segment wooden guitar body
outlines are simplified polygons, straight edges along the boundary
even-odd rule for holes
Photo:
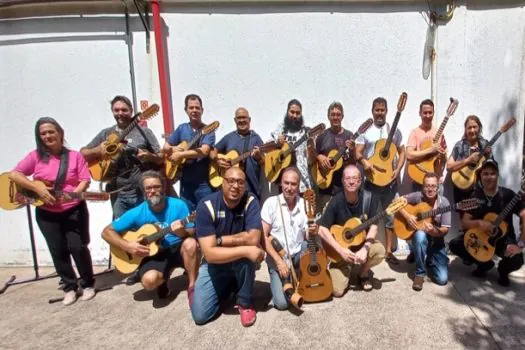
[[[318,162],[315,162],[312,168],[312,176],[319,188],[324,189],[328,188],[331,184],[333,180],[333,174],[342,167],[343,163],[343,157],[339,158],[337,162],[334,165],[333,160],[339,153],[338,149],[334,149],[329,152],[327,156],[330,160],[332,164],[333,168],[325,172],[320,167]]]
[[[13,182],[9,178],[9,172],[5,172],[0,175],[0,207],[5,210],[12,210],[16,209],[21,208],[24,204],[17,202],[16,198],[19,191],[19,187]]]
[[[317,247],[314,260],[309,252],[305,252],[301,255],[300,262],[300,268],[301,274],[298,285],[298,292],[306,302],[316,302],[323,301],[331,297],[333,290],[333,286],[331,277],[327,268],[328,265],[326,253],[321,247]]]
[[[397,237],[398,237],[404,240],[410,240],[415,231],[408,223],[403,216],[399,213],[397,213],[394,218],[393,225],[393,229]],[[408,205],[404,208],[410,215],[417,216],[418,214],[432,210],[431,206],[425,202],[422,202],[416,205]],[[432,223],[432,217],[420,220],[417,223],[418,230],[423,230],[424,226],[424,223]]]
[[[217,188],[221,186],[223,181],[222,175],[219,166],[215,163],[210,161],[209,172],[209,182],[212,187]],[[232,150],[225,154],[218,154],[217,157],[224,160],[231,161],[239,156],[238,152],[236,150]],[[239,163],[232,165],[232,167],[240,167]]]
[[[177,178],[183,166],[186,162],[186,158],[182,158],[177,162],[167,159],[165,163],[165,173],[167,178],[171,180],[173,180]],[[184,151],[188,150],[189,145],[187,141],[183,141],[176,146],[179,147],[183,149]]]
[[[475,167],[468,165],[456,171],[451,174],[451,178],[454,185],[458,188],[462,190],[468,190],[473,187],[477,180],[477,172],[487,157],[483,156],[479,160]]]
[[[422,160],[417,163],[409,163],[407,171],[411,179],[415,182],[421,185],[423,184],[423,179],[426,173],[435,173],[439,176],[441,172],[441,166],[440,155],[435,155]],[[421,146],[421,150],[424,150],[428,148],[432,147],[433,141],[432,139],[427,139],[422,142]]]
[[[264,172],[266,177],[269,182],[275,182],[279,176],[281,172],[281,170],[291,165],[292,157],[292,153],[289,153],[286,157],[284,152],[290,149],[290,145],[288,143],[284,143],[284,144],[280,150],[279,149],[268,152],[265,155]]]
[[[356,218],[351,218],[345,222],[344,226],[336,225],[331,225],[330,231],[337,242],[342,246],[349,249],[354,247],[358,247],[364,243],[366,239],[366,230],[360,231],[354,235],[350,234],[350,231],[362,223],[360,219]],[[329,257],[331,261],[336,263],[341,261],[342,257],[333,250],[329,249],[327,251]]]
[[[395,144],[391,142],[389,149],[382,153],[382,151],[385,146],[387,139],[381,139],[375,142],[373,155],[368,160],[371,164],[375,172],[369,171],[365,172],[368,180],[377,186],[383,187],[389,185],[393,181],[392,176],[394,172],[394,161],[398,151]]]
[[[470,229],[464,234],[464,245],[469,254],[479,262],[486,262],[492,259],[495,253],[495,247],[498,240],[504,238],[508,230],[508,226],[506,222],[502,221],[499,226],[501,233],[498,237],[494,237],[490,234],[478,228]],[[494,222],[498,216],[496,213],[487,213],[482,220]]]
[[[135,271],[144,257],[136,256],[132,255],[117,247],[112,245],[110,248],[111,253],[116,269],[123,274],[129,274]],[[139,241],[159,231],[159,227],[152,224],[146,224],[136,231],[128,231],[121,237],[127,241]],[[156,242],[153,242],[148,245],[150,252],[149,256],[152,256],[158,253],[159,248]]]

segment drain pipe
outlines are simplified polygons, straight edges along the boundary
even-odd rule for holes
[[[133,39],[132,34],[130,30],[129,19],[129,14],[127,6],[124,1],[125,9],[125,13],[126,35],[126,42],[128,49],[128,55],[131,83],[133,106],[134,110],[137,111],[139,110],[139,106],[137,104],[137,98],[136,87],[135,76],[134,63],[132,46],[133,44]]]
[[[160,5],[158,0],[151,0],[151,6],[153,18],[153,23],[155,39],[157,61],[159,78],[161,101],[163,117],[164,131],[165,138],[167,138],[173,129],[172,121],[172,117],[170,113],[169,102],[169,96],[168,91],[165,61],[165,55],[163,43],[162,23],[162,19],[160,15]]]

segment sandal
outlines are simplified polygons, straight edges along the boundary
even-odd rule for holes
[[[369,275],[365,276],[360,276],[358,277],[360,285],[363,290],[368,292],[372,290],[373,289],[373,285]]]
[[[387,263],[395,265],[399,265],[400,263],[399,259],[397,259],[397,257],[392,253],[390,253],[386,255],[385,259],[387,262]]]

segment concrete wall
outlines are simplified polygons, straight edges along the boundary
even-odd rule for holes
[[[251,5],[191,7],[164,7],[163,11],[175,125],[188,120],[183,110],[183,97],[190,92],[198,93],[204,100],[204,121],[221,120],[218,138],[233,129],[233,110],[242,104],[251,111],[253,127],[265,140],[283,118],[288,100],[295,97],[302,101],[305,120],[310,126],[326,120],[326,108],[334,100],[341,101],[345,108],[344,126],[354,131],[370,114],[371,102],[377,96],[385,96],[390,104],[390,121],[393,117],[399,93],[407,91],[409,98],[399,126],[406,140],[411,129],[419,123],[418,103],[431,95],[431,84],[421,76],[427,23],[423,14],[427,5],[338,4],[334,5]],[[122,35],[125,28],[124,17],[103,15],[95,17],[0,21],[1,115],[5,125],[0,147],[10,150],[0,159],[0,169],[9,170],[27,152],[34,147],[33,126],[37,116],[49,115],[57,118],[65,128],[70,146],[76,150],[88,142],[101,128],[112,123],[108,102],[114,94],[131,94],[127,49]],[[460,106],[444,132],[450,146],[462,136],[464,117],[476,113],[484,123],[484,133],[489,139],[506,118],[513,114],[520,118],[517,126],[501,138],[495,149],[496,157],[501,161],[504,185],[517,189],[521,164],[523,99],[524,13],[523,8],[511,6],[496,8],[472,6],[468,3],[457,9],[452,20],[438,29],[437,104],[437,120],[442,120],[450,95],[460,100]],[[31,262],[25,210],[0,212],[0,264],[27,264]],[[133,51],[138,98],[160,103],[154,44],[151,40],[151,54],[147,54],[145,34],[137,18],[132,18]],[[110,219],[110,205],[106,204],[90,204],[92,242],[90,247],[95,261],[100,262],[107,258],[108,248],[98,235]],[[51,263],[45,243],[36,228],[39,259],[44,264]],[[163,131],[161,117],[149,123],[159,140]]]

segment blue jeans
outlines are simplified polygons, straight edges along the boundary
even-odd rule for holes
[[[419,230],[414,233],[412,240],[413,247],[412,250],[414,254],[416,267],[415,274],[417,276],[425,276],[426,272],[425,265],[425,256],[429,276],[436,284],[441,285],[447,284],[448,278],[448,258],[445,247],[444,240],[440,239],[432,238],[429,241],[429,236],[423,231]]]
[[[191,205],[189,212],[194,211],[199,201],[204,197],[209,194],[213,192],[210,186],[206,183],[197,184],[185,183],[181,181],[180,186],[181,198],[182,198]]]
[[[272,301],[275,307],[279,310],[287,310],[290,304],[283,291],[283,281],[280,276],[278,270],[277,270],[270,266],[275,266],[273,259],[269,257],[270,263],[269,261],[268,268],[270,276],[270,284],[272,295]],[[299,268],[301,254],[307,250],[307,243],[305,240],[301,245],[301,251],[292,256],[292,262],[297,274],[298,278],[300,273]]]
[[[137,189],[135,191],[123,193],[123,192],[117,194],[111,198],[113,213],[113,217],[117,218],[123,215],[127,211],[137,206],[143,202],[144,198],[141,190]]]
[[[193,303],[191,307],[192,316],[196,324],[201,325],[206,323],[213,319],[219,310],[219,304],[221,299],[226,299],[231,291],[230,286],[232,282],[236,285],[235,291],[237,295],[237,304],[245,308],[252,305],[252,295],[255,278],[255,268],[254,263],[247,259],[241,259],[231,263],[221,264],[209,264],[204,261],[200,268],[194,291]]]

